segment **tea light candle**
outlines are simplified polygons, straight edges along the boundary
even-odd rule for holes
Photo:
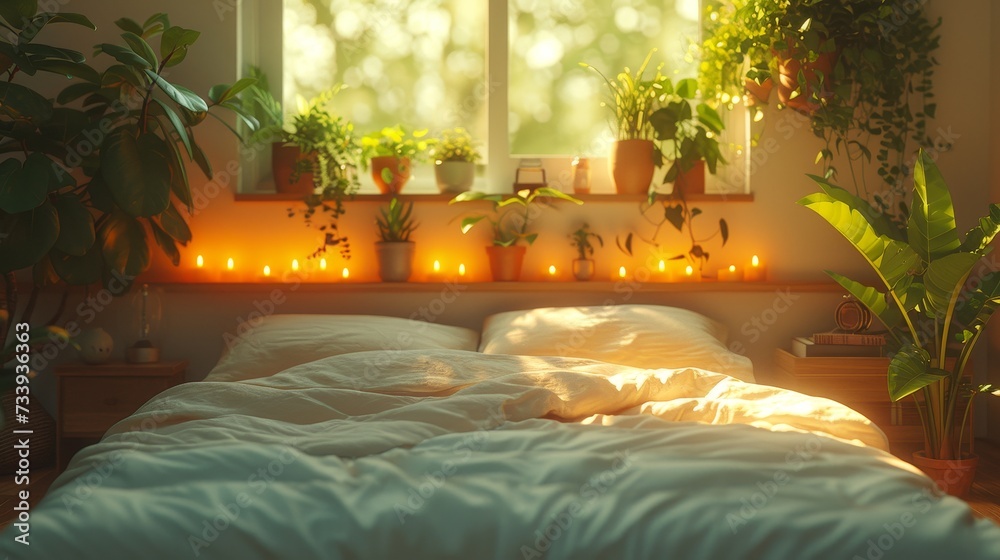
[[[195,267],[192,273],[192,277],[195,282],[208,282],[212,281],[211,275],[210,271],[205,268],[205,261],[203,255],[198,254],[196,258],[195,263]]]
[[[548,278],[549,280],[553,280],[557,279],[557,269],[555,265],[550,265],[548,268]]]
[[[733,282],[740,282],[743,278],[743,272],[735,265],[731,265],[727,268],[721,269],[718,270],[717,277],[718,281]]]
[[[296,273],[299,272],[300,268],[300,264],[298,260],[297,259],[293,259],[291,263],[291,271]]]
[[[623,281],[629,279],[629,272],[625,266],[619,266],[618,268],[612,271],[611,278],[612,281]]]
[[[687,265],[684,271],[681,281],[684,282],[701,282],[701,276],[700,271],[695,270],[692,265]]]
[[[459,281],[461,281],[465,280],[466,276],[466,267],[464,263],[463,263],[459,265],[458,270],[458,277]]]
[[[666,261],[660,258],[652,275],[653,281],[670,282],[672,275],[670,269]]]
[[[754,254],[749,265],[746,269],[744,275],[744,279],[747,281],[766,281],[766,268],[757,255]]]
[[[431,272],[428,275],[428,280],[434,282],[439,282],[444,280],[444,276],[441,270],[441,265],[439,260],[433,261]]]
[[[319,262],[319,268],[321,272],[325,272],[328,268],[328,264],[326,259],[325,258],[321,258]]]
[[[238,273],[235,267],[235,261],[231,256],[227,261],[226,266],[222,274],[224,281],[229,282],[235,282],[239,281]]]
[[[342,280],[346,281],[348,280],[350,276],[350,272],[348,268],[345,266],[342,270],[341,276]]]
[[[272,275],[272,271],[270,265],[265,265],[262,270],[262,274],[258,278],[258,280],[266,282],[274,281],[274,277]]]

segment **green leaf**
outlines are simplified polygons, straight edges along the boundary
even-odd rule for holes
[[[232,85],[223,84],[217,85],[210,89],[209,98],[218,105],[236,97],[243,91],[258,82],[256,78],[242,78]]]
[[[146,238],[145,230],[140,222],[122,212],[116,212],[109,215],[99,228],[98,235],[104,260],[108,267],[126,276],[137,276],[148,268],[150,260],[150,251]]]
[[[872,287],[866,286],[837,273],[828,270],[826,273],[863,304],[890,330],[900,322],[902,317],[897,307],[888,305],[885,294]]]
[[[556,189],[548,187],[543,187],[535,190],[533,194],[533,198],[537,198],[541,197],[548,198],[554,198],[574,203],[581,206],[584,202],[566,193],[564,193]]]
[[[73,256],[83,256],[94,244],[96,237],[94,221],[93,217],[77,195],[67,194],[59,197],[53,204],[57,211],[60,227],[59,236],[54,246],[58,250]]]
[[[3,0],[0,4],[0,16],[16,29],[22,29],[26,20],[31,18],[37,11],[37,0]]]
[[[123,17],[114,22],[121,30],[132,33],[138,36],[142,35],[144,31],[141,25],[132,19]]]
[[[683,206],[680,204],[672,204],[664,207],[664,217],[673,227],[679,231],[683,231],[683,227],[685,223],[685,219]]]
[[[50,255],[51,264],[57,275],[66,283],[72,285],[89,285],[99,282],[102,278],[105,269],[101,244],[94,242],[83,256],[73,256],[54,249]]]
[[[15,160],[5,160],[0,166],[0,210],[13,214],[19,213],[34,209],[46,202],[47,195],[57,179],[54,168],[55,163],[40,152],[32,152],[21,165]]]
[[[909,243],[925,263],[929,263],[933,260],[957,250],[960,246],[951,195],[937,167],[927,154],[921,149],[914,172],[914,191],[907,231]]]
[[[165,232],[160,227],[156,222],[150,221],[151,230],[155,241],[174,266],[179,266],[181,255],[174,240]]]
[[[193,200],[185,163],[176,142],[167,142],[166,145],[170,149],[173,159],[170,167],[171,171],[171,190],[178,199],[190,210],[193,206]]]
[[[155,215],[164,211],[169,203],[170,189],[170,156],[169,149],[159,137],[151,133],[142,134],[137,140],[127,128],[119,128],[111,133],[104,142],[101,154],[101,164],[102,174],[117,205],[131,216],[138,217],[146,217]]]
[[[888,369],[888,387],[890,398],[894,403],[929,385],[947,377],[947,372],[942,370],[930,367],[930,357],[927,351],[912,344],[907,344],[897,353],[893,356]]]
[[[722,246],[726,246],[725,245],[729,237],[729,230],[728,225],[725,219],[719,219],[719,228],[720,234],[722,241]]]
[[[192,240],[192,233],[184,218],[174,206],[170,205],[163,213],[158,216],[155,220],[164,233],[182,245],[185,245]]]
[[[101,77],[96,70],[85,64],[56,60],[43,60],[34,62],[37,69],[43,71],[61,75],[70,78],[78,78],[94,84],[101,84]]]
[[[42,60],[51,59],[56,60],[60,60],[77,63],[83,63],[86,59],[84,55],[78,51],[41,44],[30,44],[21,46],[21,52],[27,55],[31,55],[33,65]]]
[[[464,218],[461,223],[461,230],[463,234],[467,233],[478,223],[486,217],[481,215],[480,216],[476,216]]]
[[[863,215],[877,235],[895,238],[899,236],[898,229],[893,226],[886,215],[881,213],[865,200],[846,190],[831,183],[826,179],[815,175],[808,175],[830,197],[846,204],[852,209]]]
[[[194,155],[194,160],[199,167],[208,179],[213,180],[214,175],[210,161],[201,149],[196,143],[192,142],[192,148]]]
[[[169,56],[167,67],[173,66],[181,62],[186,56],[188,47],[194,43],[200,36],[199,32],[175,26],[167,28],[164,32],[161,41],[161,57],[166,60]]]
[[[75,83],[68,86],[59,93],[57,97],[57,102],[64,105],[72,102],[84,96],[98,91],[99,87],[96,85],[88,83]]]
[[[703,103],[697,105],[696,110],[700,122],[706,126],[710,130],[719,135],[723,130],[725,126],[717,111]]]
[[[159,62],[154,51],[144,39],[140,37],[141,33],[136,33],[127,31],[121,35],[133,52],[143,58],[149,64],[149,68],[157,69]]]
[[[927,311],[933,316],[944,318],[953,301],[959,297],[972,270],[980,261],[979,255],[968,253],[954,253],[932,261],[928,266],[924,276],[924,282],[926,291]]]
[[[1000,204],[991,204],[990,209],[990,215],[980,219],[979,224],[968,233],[965,240],[959,249],[964,252],[983,252],[986,248],[1000,232]]]
[[[50,118],[53,108],[51,102],[33,90],[19,84],[0,81],[0,116],[5,116],[11,119],[27,119],[37,122],[43,122]]]
[[[687,100],[694,99],[697,95],[697,80],[693,78],[686,78],[677,82],[675,90],[675,93],[682,98]]]
[[[158,99],[153,98],[153,102],[162,109],[164,115],[166,115],[185,148],[188,154],[188,157],[193,159],[193,152],[190,138],[185,127],[177,113],[168,105]]]
[[[152,67],[148,61],[131,50],[120,46],[106,43],[102,43],[96,47],[99,53],[102,52],[110,55],[122,64],[142,70],[148,71]]]
[[[118,209],[118,208],[109,189],[100,172],[98,172],[91,180],[87,187],[87,192],[90,196],[90,205],[104,213],[110,213]]]
[[[208,106],[203,99],[193,92],[181,86],[177,86],[169,83],[156,73],[150,70],[146,70],[146,75],[155,82],[168,97],[181,106],[193,112],[204,112],[208,110]]]
[[[47,12],[46,14],[51,16],[49,23],[70,23],[86,27],[92,30],[96,30],[97,28],[95,24],[85,16],[77,13],[57,12],[51,13]]]
[[[59,235],[59,225],[57,213],[52,204],[47,201],[31,211],[3,217],[0,221],[0,229],[8,235],[0,240],[0,273],[12,272],[32,266],[41,260],[53,246]]]

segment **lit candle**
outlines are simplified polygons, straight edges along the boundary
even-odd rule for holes
[[[441,265],[439,260],[434,260],[432,265],[432,269],[428,276],[428,280],[433,282],[436,281],[444,281],[444,276],[441,270]]]
[[[671,281],[672,277],[672,273],[668,266],[667,262],[664,259],[659,260],[657,265],[656,270],[652,276],[654,281],[667,282]]]
[[[231,257],[226,261],[226,266],[222,273],[224,281],[229,282],[236,282],[240,280],[238,273],[235,268],[235,260]]]
[[[466,274],[466,267],[464,263],[463,263],[459,265],[458,272],[459,278],[460,280],[465,278]]]
[[[201,270],[204,269],[204,260],[203,256],[199,254],[196,259],[196,265],[197,269]]]
[[[328,266],[327,261],[325,258],[321,258],[320,261],[319,266],[320,270],[325,272],[327,270]]]
[[[700,271],[696,271],[692,265],[687,265],[685,269],[682,281],[687,282],[701,282],[701,276]]]
[[[294,258],[291,264],[291,270],[294,272],[298,272],[300,268],[299,260],[295,259]]]
[[[203,256],[199,254],[196,258],[194,271],[192,273],[192,277],[195,282],[208,282],[212,281],[210,272],[205,267],[205,261]]]
[[[262,270],[262,274],[259,278],[260,281],[267,282],[273,281],[272,272],[270,265],[265,265]]]
[[[757,255],[753,255],[750,264],[746,269],[744,275],[744,279],[747,281],[766,281],[766,267],[761,262]]]
[[[629,272],[625,266],[619,266],[618,268],[613,270],[611,276],[611,281],[621,281],[629,279]]]
[[[350,270],[346,267],[345,266],[342,270],[342,279],[344,280],[348,280],[350,275]]]
[[[735,265],[731,265],[727,268],[719,269],[717,274],[717,278],[719,281],[732,282],[737,282],[743,280],[743,272]]]

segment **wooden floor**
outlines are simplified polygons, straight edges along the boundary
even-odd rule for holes
[[[976,477],[969,497],[967,501],[974,511],[983,517],[990,518],[1000,524],[1000,445],[982,440],[977,440],[975,451],[980,457],[980,462],[977,468]]]

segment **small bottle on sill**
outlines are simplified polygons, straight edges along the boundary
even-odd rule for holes
[[[591,188],[591,172],[588,158],[575,157],[572,163],[573,171],[573,193],[585,195],[590,194]]]

